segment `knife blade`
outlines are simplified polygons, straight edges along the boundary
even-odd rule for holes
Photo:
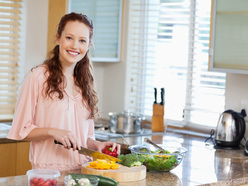
[[[81,150],[75,149],[81,154],[87,155],[93,157],[94,160],[99,159],[101,159],[113,161],[118,161],[120,162],[121,160],[112,156],[96,151],[83,147],[81,147]],[[55,140],[54,141],[55,144],[63,145],[63,144]],[[71,144],[71,148],[73,148],[72,142]]]

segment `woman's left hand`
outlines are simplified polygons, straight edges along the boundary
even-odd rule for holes
[[[87,141],[87,144],[88,148],[97,150],[98,152],[102,152],[105,148],[107,146],[111,146],[112,149],[110,150],[114,151],[116,147],[117,153],[119,155],[120,155],[121,147],[121,145],[114,142],[109,141],[105,142],[102,142],[94,140],[89,138]]]
[[[107,141],[109,142],[100,142],[97,148],[97,151],[102,152],[104,152],[107,147],[109,149],[110,146],[112,148],[110,149],[112,152],[116,150],[114,149],[116,149],[117,154],[120,155],[121,146],[120,145],[113,142]],[[108,154],[111,155],[111,153]]]

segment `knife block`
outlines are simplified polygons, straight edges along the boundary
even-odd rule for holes
[[[153,111],[152,122],[152,126],[151,124],[152,131],[159,132],[164,132],[165,127],[164,122],[164,105],[157,104],[153,104]]]

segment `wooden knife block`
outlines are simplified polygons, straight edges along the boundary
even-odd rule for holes
[[[153,104],[153,111],[152,122],[152,126],[151,124],[152,131],[159,132],[164,132],[165,127],[164,122],[164,105],[157,104]]]

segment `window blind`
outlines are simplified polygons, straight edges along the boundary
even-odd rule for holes
[[[19,57],[20,57],[19,49],[20,41],[20,26],[21,16],[22,0],[0,0],[0,120],[8,120],[12,119],[16,102],[17,101],[18,87],[19,82],[18,81],[18,69],[20,61]]]
[[[91,51],[92,60],[98,62],[116,62],[120,61],[120,53],[121,23],[122,1],[120,0],[70,0],[69,3],[69,9],[68,7],[69,12],[74,12],[86,14],[89,18],[93,20],[94,29],[93,44]]]
[[[158,99],[160,99],[160,88],[165,88],[165,119],[167,124],[209,129],[215,127],[217,123],[219,115],[224,109],[225,99],[225,73],[208,72],[208,61],[209,43],[210,25],[211,1],[191,0],[179,0],[175,1],[167,0],[130,0],[129,25],[129,36],[128,43],[129,49],[127,53],[128,71],[128,83],[129,95],[127,95],[127,108],[132,111],[143,114],[149,119],[152,115],[152,107],[154,100],[154,87],[158,88]]]

